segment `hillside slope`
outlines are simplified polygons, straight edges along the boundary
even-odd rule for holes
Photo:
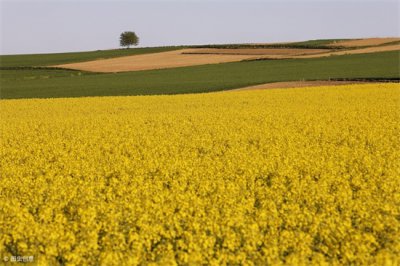
[[[12,70],[3,70],[1,80],[1,99],[30,98],[68,97],[97,96],[140,95],[196,93],[226,90],[265,83],[281,81],[312,80],[318,80],[338,78],[352,79],[357,78],[400,78],[399,51],[377,53],[337,56],[309,59],[265,60],[241,62],[198,66],[160,70],[139,71],[134,72],[95,74],[73,71],[26,70],[22,71]]]

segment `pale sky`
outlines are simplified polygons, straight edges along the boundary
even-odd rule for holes
[[[44,1],[32,0],[0,0],[1,29],[0,54],[47,53],[94,50],[119,48],[119,34],[124,31],[135,31],[140,39],[140,47],[197,44],[278,42],[328,38],[395,37],[400,36],[400,5],[398,0],[276,0],[252,0],[248,1],[242,0],[231,1],[221,0],[191,0],[187,1],[159,0],[142,1],[80,0],[69,1],[63,0]]]

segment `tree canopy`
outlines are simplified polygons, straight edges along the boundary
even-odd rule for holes
[[[139,42],[139,39],[135,32],[130,31],[126,31],[122,33],[121,32],[120,39],[120,46],[126,47],[128,48],[132,45],[137,46]]]

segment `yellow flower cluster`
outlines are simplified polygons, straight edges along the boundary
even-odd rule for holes
[[[197,95],[74,98],[66,99],[0,100],[0,256],[33,256],[38,265],[186,265],[283,265],[344,265],[400,265],[400,86],[396,84],[366,84],[341,86],[214,93]]]

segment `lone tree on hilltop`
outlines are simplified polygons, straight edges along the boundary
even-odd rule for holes
[[[139,41],[139,37],[134,33],[136,32],[126,31],[122,33],[121,32],[120,39],[120,46],[126,46],[128,49],[130,46],[131,45],[138,45]]]

